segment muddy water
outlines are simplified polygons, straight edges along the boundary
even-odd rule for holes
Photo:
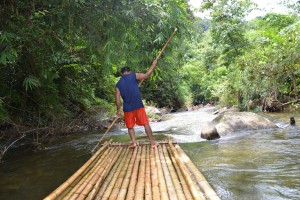
[[[295,117],[296,123],[300,124],[300,113],[282,113],[269,116],[280,128],[271,130],[245,131],[229,135],[218,140],[206,141],[199,137],[199,126],[204,122],[212,120],[215,116],[206,110],[201,110],[178,113],[167,116],[168,120],[158,123],[151,124],[156,140],[170,138],[178,142],[183,149],[202,172],[223,200],[250,200],[299,199],[300,195],[300,130],[298,126],[293,127],[288,124],[291,114]],[[33,152],[21,147],[10,151],[5,158],[5,163],[0,166],[0,199],[41,199],[50,193],[72,174],[91,157],[90,151],[101,137],[100,133],[83,133],[67,137],[61,140],[60,144],[49,147],[45,152]],[[110,131],[106,139],[112,138],[116,141],[127,142],[129,138],[125,129]],[[142,128],[136,127],[137,138],[141,141],[147,140]]]

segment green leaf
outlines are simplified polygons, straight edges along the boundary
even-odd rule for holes
[[[23,82],[23,86],[24,86],[26,91],[28,91],[28,89],[33,90],[33,89],[38,87],[41,86],[40,81],[38,80],[39,79],[33,76],[29,76],[25,78]]]

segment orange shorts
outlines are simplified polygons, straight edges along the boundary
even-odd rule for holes
[[[135,124],[142,126],[149,125],[148,118],[145,111],[145,110],[144,106],[143,108],[140,108],[133,111],[128,112],[124,112],[124,116],[127,129],[128,128],[133,128]]]

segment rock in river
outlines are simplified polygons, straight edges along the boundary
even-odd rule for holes
[[[215,139],[220,138],[218,137],[224,136],[230,133],[239,131],[244,130],[253,130],[262,129],[277,128],[277,125],[276,125],[272,122],[266,118],[257,114],[250,112],[226,112],[221,114],[214,119],[212,121],[202,125],[201,128],[201,138],[208,139],[208,140]]]

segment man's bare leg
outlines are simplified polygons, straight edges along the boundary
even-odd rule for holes
[[[137,146],[137,144],[135,138],[135,132],[133,128],[128,128],[128,132],[131,139],[131,146],[130,144],[129,148],[133,148]]]
[[[152,133],[152,129],[151,129],[150,125],[146,125],[145,127],[144,125],[145,131],[150,141],[151,147],[154,148],[158,146],[158,144],[155,144]]]

